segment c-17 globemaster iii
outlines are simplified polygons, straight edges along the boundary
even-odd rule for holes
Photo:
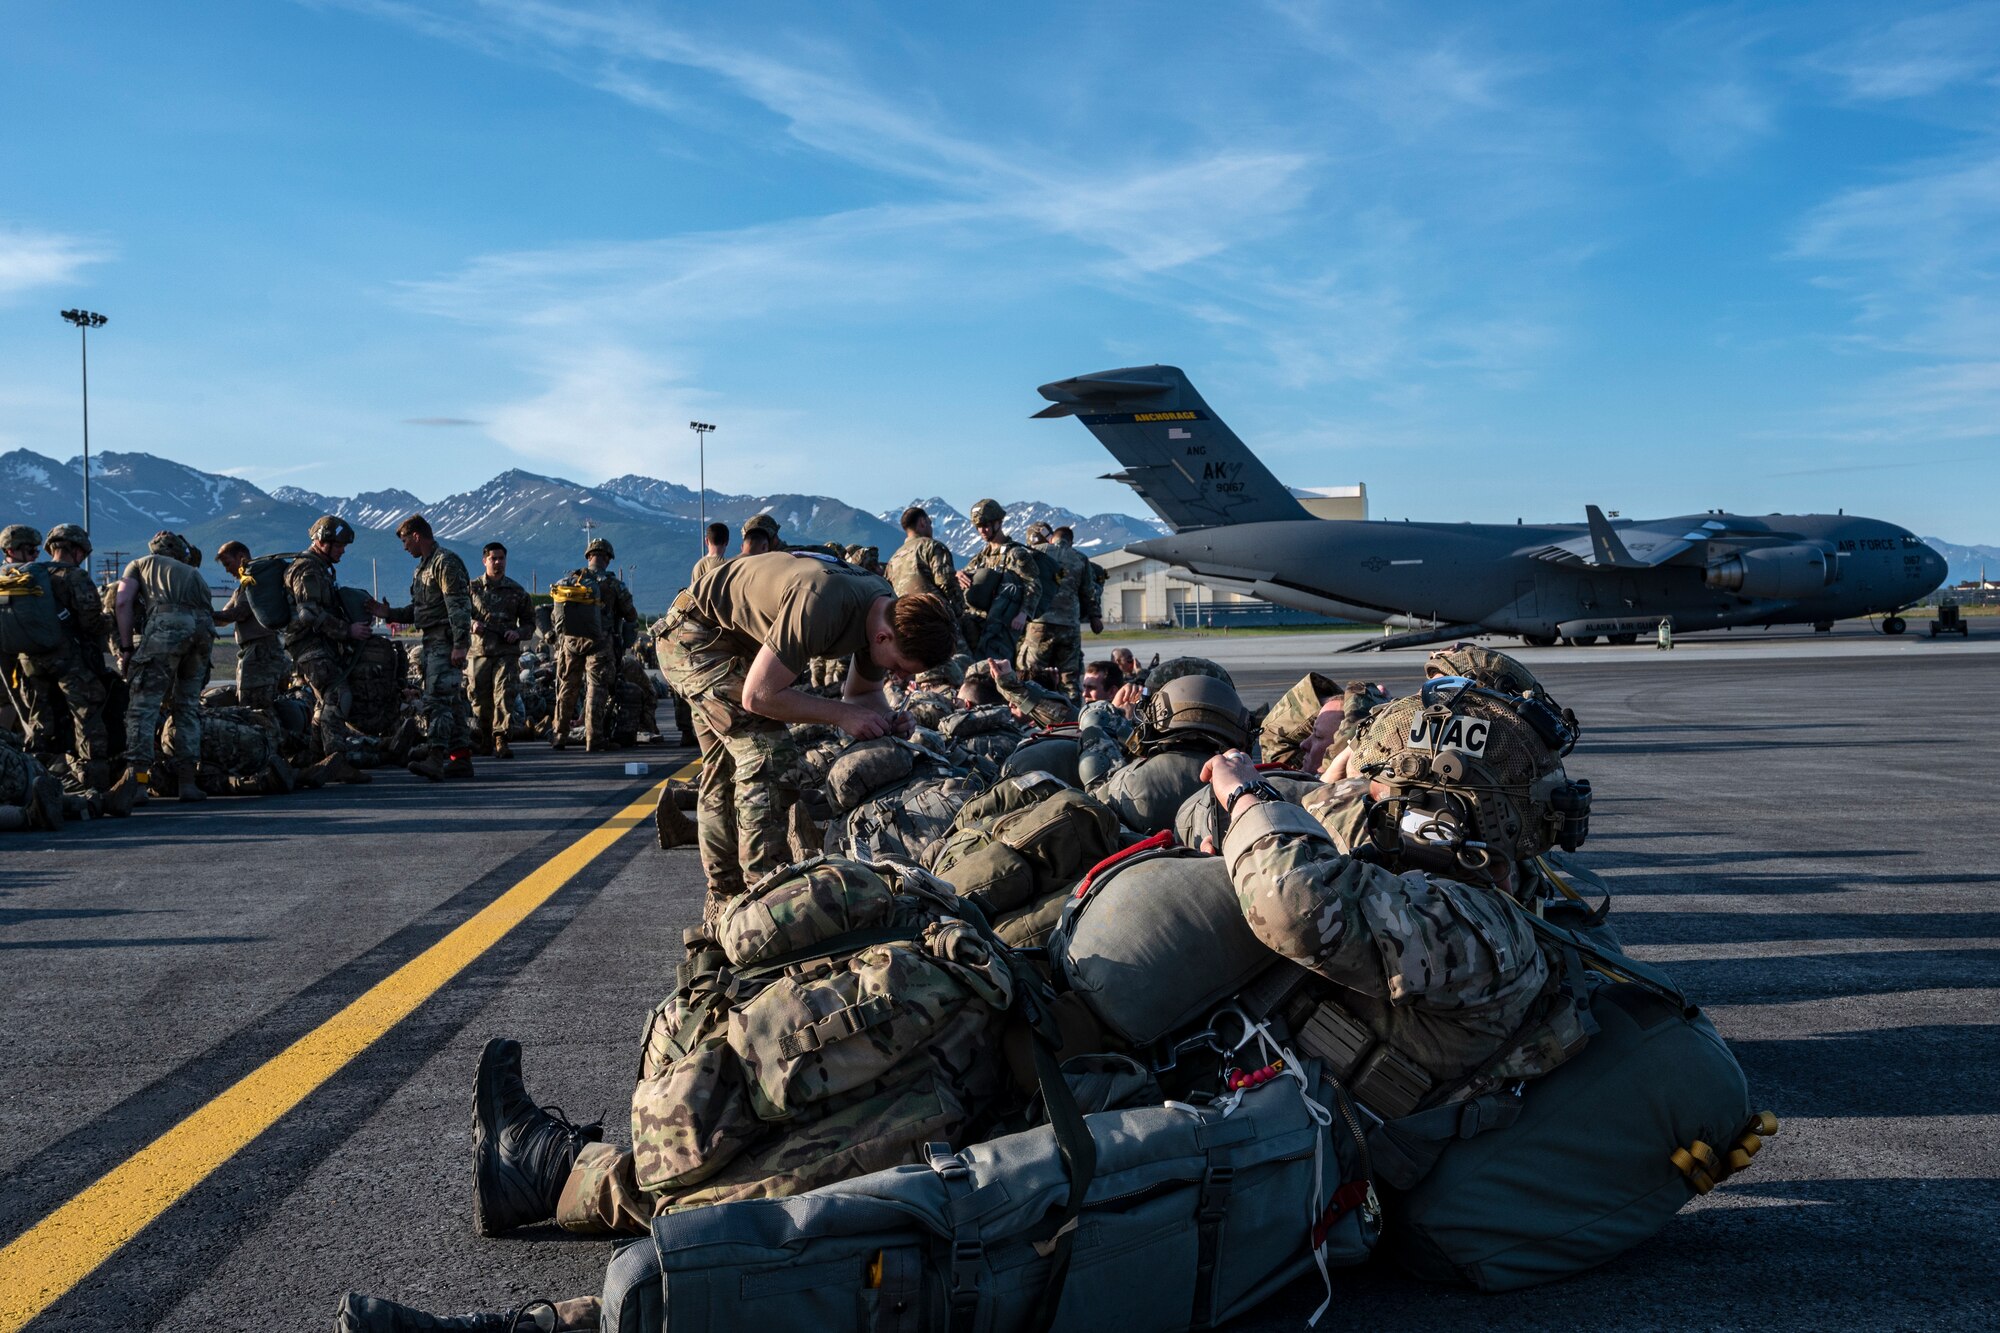
[[[1885,521],[1842,514],[1744,516],[1721,511],[1644,521],[1613,521],[1591,504],[1584,524],[1540,525],[1315,519],[1207,405],[1180,369],[1159,365],[1097,372],[1040,386],[1050,403],[1037,417],[1077,416],[1124,467],[1109,478],[1128,484],[1171,529],[1172,535],[1131,544],[1126,550],[1188,569],[1219,589],[1252,593],[1277,604],[1340,617],[1411,627],[1412,633],[1357,646],[1432,642],[1478,632],[1517,635],[1532,644],[1630,642],[1667,620],[1676,631],[1801,623],[1828,630],[1839,619],[1882,613],[1885,633],[1903,633],[1902,611],[1938,587],[1948,571],[1945,559],[1908,530]]]

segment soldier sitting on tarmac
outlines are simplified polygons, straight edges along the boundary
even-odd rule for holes
[[[1078,770],[1087,792],[1112,808],[1127,828],[1150,834],[1169,827],[1184,800],[1201,786],[1204,761],[1221,751],[1250,745],[1249,716],[1232,685],[1209,674],[1192,672],[1176,677],[1145,699],[1135,730],[1122,743],[1105,727],[1106,704],[1091,704],[1082,723]]]
[[[909,720],[890,711],[882,688],[889,671],[912,675],[949,659],[953,645],[948,613],[940,599],[923,595],[898,599],[886,580],[813,555],[774,553],[734,559],[677,597],[659,645],[661,667],[671,687],[689,701],[703,758],[699,799],[699,845],[709,893],[705,919],[711,920],[728,898],[789,859],[788,815],[796,794],[797,755],[784,723],[826,722],[861,740],[908,730]],[[815,656],[852,657],[841,699],[820,698],[793,687]]]

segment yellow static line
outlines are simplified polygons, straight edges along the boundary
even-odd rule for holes
[[[533,871],[455,929],[351,1002],[348,1006],[138,1151],[0,1250],[0,1333],[17,1333],[185,1195],[333,1076],[533,913],[624,834],[650,816],[662,782]],[[700,765],[698,760],[671,776],[684,779]]]

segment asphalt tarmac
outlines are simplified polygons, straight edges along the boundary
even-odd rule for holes
[[[539,871],[689,758],[668,747],[601,757],[524,745],[516,762],[483,761],[478,782],[437,786],[394,772],[369,785],[268,800],[155,805],[129,820],[0,842],[0,1244],[48,1236],[57,1261],[94,1243],[42,1221],[193,1113],[290,1055],[280,1054],[486,907],[505,907],[523,882],[554,892],[387,1031],[152,1218],[144,1182],[109,1203],[151,1221],[44,1312],[34,1328],[325,1329],[340,1292],[356,1287],[447,1312],[596,1290],[611,1246],[546,1229],[488,1242],[470,1234],[470,1080],[480,1046],[493,1034],[521,1038],[531,1090],[621,1139],[641,1020],[667,989],[701,890],[694,852],[658,850],[647,825],[595,835],[603,851]],[[1585,858],[1611,881],[1620,933],[1705,1005],[1749,1072],[1754,1100],[1784,1122],[1751,1169],[1687,1208],[1656,1240],[1602,1270],[1534,1291],[1494,1297],[1416,1284],[1384,1265],[1336,1274],[1335,1304],[1320,1327],[1992,1329],[2000,1320],[2000,921],[1988,787],[2000,715],[1991,645],[1837,636],[1792,651],[1589,649],[1524,653],[1587,729],[1570,767],[1599,793]],[[1249,697],[1272,698],[1305,668],[1414,684],[1421,654],[1331,658],[1303,635],[1202,643],[1233,664]],[[1294,1329],[1321,1299],[1316,1282],[1286,1292],[1240,1328]],[[632,757],[654,766],[645,778],[622,774]]]

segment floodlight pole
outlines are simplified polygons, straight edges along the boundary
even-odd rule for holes
[[[104,315],[81,309],[71,309],[60,312],[63,319],[79,328],[81,349],[83,445],[83,489],[84,529],[89,531],[91,518],[88,427],[88,391],[87,336],[89,328],[102,326],[108,321]]]
[[[699,485],[700,491],[698,544],[702,553],[706,555],[707,527],[705,505],[706,496],[705,479],[705,435],[716,429],[715,424],[691,421],[688,427],[697,434],[698,444]]]

